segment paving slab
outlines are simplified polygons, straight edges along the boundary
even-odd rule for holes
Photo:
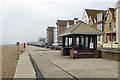
[[[46,59],[41,55],[40,55],[37,53],[33,51],[29,51],[29,53],[30,53],[32,57],[35,61],[38,67],[42,73],[45,79],[46,78],[72,78],[72,77],[63,71],[55,65],[48,60]]]
[[[16,70],[14,77],[15,78],[36,78],[35,72],[32,64],[30,60],[30,58],[28,52],[24,52],[20,57],[18,61],[18,62]]]
[[[48,78],[52,76],[52,78],[55,77],[53,73],[54,73],[54,69],[56,65],[60,70],[61,70],[68,74],[72,77],[79,78],[118,78],[118,61],[109,60],[100,58],[85,58],[73,59],[68,56],[61,56],[60,51],[50,50],[51,49],[46,49],[38,47],[34,47],[28,46],[30,47],[28,48],[32,51],[30,52],[36,62],[37,65],[38,63],[38,66],[42,73]],[[56,71],[60,71],[58,70],[56,69]],[[30,49],[31,47],[33,50]],[[64,75],[59,76],[61,77]],[[44,49],[44,51],[42,50]],[[59,77],[58,75],[57,77]],[[48,51],[49,50],[51,51]],[[46,74],[47,73],[49,74]]]

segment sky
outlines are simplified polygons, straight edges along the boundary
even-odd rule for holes
[[[8,44],[13,44],[17,42],[18,41],[22,43],[25,42],[33,41],[37,41],[39,37],[46,37],[46,30],[47,26],[56,26],[56,21],[60,19],[64,19],[66,20],[71,19],[78,18],[81,20],[85,9],[101,9],[107,10],[109,6],[110,7],[114,8],[116,3],[119,0],[1,0],[0,7],[0,28],[0,45],[3,44],[3,45]]]

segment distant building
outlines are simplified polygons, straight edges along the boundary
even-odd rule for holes
[[[79,21],[78,18],[74,18],[74,20],[57,20],[56,25],[57,23],[57,34],[59,34],[68,28],[72,25],[77,23]],[[62,43],[62,37],[57,37],[57,41],[58,43]]]
[[[42,44],[46,43],[46,38],[42,37],[41,36],[38,40],[39,43]]]
[[[49,27],[46,29],[47,33],[47,43],[51,43],[50,44],[54,43],[54,31],[55,27]]]
[[[54,44],[57,44],[57,35],[58,37],[57,31],[57,27],[55,27],[54,32]]]

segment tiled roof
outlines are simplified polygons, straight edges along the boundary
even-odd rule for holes
[[[103,12],[105,12],[105,10],[101,10],[89,9],[85,9],[86,13],[87,11],[88,17],[92,16],[91,17],[94,22],[94,19],[98,20],[97,19],[97,14]]]
[[[74,34],[81,34],[94,35],[103,35],[105,34],[101,31],[83,22],[79,22],[79,23],[71,25],[68,29],[63,31],[63,32],[58,35],[58,36],[62,36]]]

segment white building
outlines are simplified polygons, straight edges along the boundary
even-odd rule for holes
[[[82,21],[88,24],[89,24],[89,20],[92,20],[89,18],[92,18],[93,22],[96,22],[96,20],[95,20],[97,16],[98,13],[103,12],[104,12],[104,10],[100,10],[90,9],[85,9],[84,13],[83,14]]]
[[[83,14],[82,21],[88,24],[89,24],[89,17],[87,12],[85,8],[85,10]]]
[[[116,40],[119,45],[120,45],[120,0],[118,0],[117,4],[116,5],[116,24],[117,34],[116,35],[117,39]]]
[[[98,13],[97,16],[97,24],[96,22],[97,26],[97,29],[103,31],[104,31],[104,26],[105,16],[105,12],[101,12],[103,13]],[[104,38],[102,34],[101,36],[97,36],[97,42],[99,45],[100,43],[102,47],[103,46],[103,42]]]
[[[57,44],[57,39],[58,41],[57,34],[57,28],[59,27],[55,27],[54,32],[54,44]]]

